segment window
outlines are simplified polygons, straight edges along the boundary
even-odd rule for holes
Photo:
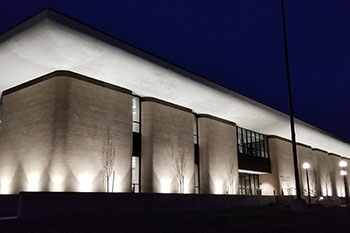
[[[195,165],[195,183],[194,181],[195,189],[195,193],[200,193],[200,181],[199,176],[200,178],[199,157],[199,149],[198,130],[198,119],[196,114],[193,114],[193,126],[194,144],[194,153],[195,159],[194,157]]]
[[[132,157],[132,192],[135,193],[139,193],[140,191],[139,182],[140,170],[139,157],[133,156]]]
[[[132,162],[131,166],[132,170],[131,186],[132,190],[132,192],[136,193],[140,192],[140,171],[141,149],[141,136],[140,103],[140,98],[136,96],[133,96],[132,101],[132,120],[133,142]]]
[[[140,98],[135,96],[134,96],[132,100],[132,110],[133,128],[133,132],[141,133],[140,132]]]
[[[240,173],[239,176],[239,194],[242,195],[260,195],[259,176],[257,175],[250,174],[246,174]]]
[[[237,137],[238,153],[240,154],[254,156],[265,158],[269,158],[269,153],[268,149],[267,136],[253,131],[248,130],[243,128],[237,127]]]

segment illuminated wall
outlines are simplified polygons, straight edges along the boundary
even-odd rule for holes
[[[334,175],[336,174],[334,172],[333,159],[331,155],[330,157],[326,151],[319,150],[317,149],[313,149],[313,156],[318,158],[318,163],[319,167],[318,168],[320,184],[320,192],[319,194],[323,196],[332,196],[335,189],[335,179]]]
[[[199,146],[200,166],[200,193],[225,194],[238,194],[238,171],[237,150],[236,127],[234,123],[229,122],[214,118],[207,115],[198,115]]]
[[[259,181],[261,185],[260,186],[262,193],[262,195],[272,195],[277,194],[275,195],[280,195],[280,187],[278,167],[278,155],[276,150],[277,145],[275,144],[277,143],[276,138],[274,138],[268,137],[269,154],[270,158],[271,166],[271,172],[272,173],[259,175]]]
[[[296,195],[296,190],[294,173],[293,162],[292,147],[290,141],[276,136],[270,136],[269,139],[269,149],[271,161],[271,165],[272,173],[268,175],[262,175],[261,177],[267,176],[266,178],[261,180],[262,184],[262,192],[265,193],[264,188],[270,195],[272,190],[271,189],[275,190],[276,195]]]
[[[3,109],[3,122],[1,127],[0,181],[1,193],[16,193],[23,190],[36,191],[103,191],[102,176],[102,150],[104,141],[108,134],[115,139],[116,155],[114,165],[115,174],[114,185],[114,191],[130,191],[132,134],[131,129],[131,96],[127,90],[108,88],[66,76],[72,73],[56,74],[58,75],[34,84],[4,95],[2,99]]]
[[[345,197],[344,180],[343,176],[340,175],[340,171],[342,170],[339,165],[339,163],[342,159],[340,156],[335,154],[329,154],[333,162],[334,173],[335,187],[336,192],[332,195],[335,195],[341,197]],[[349,176],[349,168],[350,164],[348,159],[343,159],[344,160],[348,163],[347,167],[344,169],[348,172],[347,176]]]
[[[2,93],[2,122],[0,126],[0,194],[17,193],[21,191],[106,191],[106,185],[103,181],[103,151],[115,148],[115,157],[112,168],[115,172],[115,176],[111,176],[109,187],[115,192],[131,192],[132,124],[132,96],[130,91],[70,72],[58,71]],[[160,193],[194,193],[194,127],[192,110],[154,98],[144,97],[141,100],[141,191]],[[200,192],[206,194],[238,194],[238,169],[236,127],[235,123],[204,114],[198,114],[198,129],[200,184]],[[306,195],[306,175],[302,165],[306,162],[310,163],[309,176],[311,195],[345,196],[344,182],[339,166],[340,156],[297,143],[300,181],[301,188]],[[290,141],[276,136],[268,136],[271,165],[271,174],[259,175],[263,195],[296,195],[293,163],[292,146]],[[350,175],[350,160],[346,159],[348,163],[346,170]],[[108,138],[112,139],[113,144],[106,144]]]
[[[315,196],[319,195],[321,191],[320,188],[320,181],[318,158],[313,152],[311,147],[306,145],[301,144],[297,143],[297,148],[299,172],[300,183],[302,195],[307,196],[307,181],[306,172],[302,164],[307,163],[311,166],[308,170],[309,182],[310,194],[311,196]]]
[[[143,98],[141,104],[141,130],[142,140],[141,144],[142,148],[141,161],[141,192],[170,193],[194,193],[194,150],[193,127],[193,115],[191,110],[174,105],[152,98]]]

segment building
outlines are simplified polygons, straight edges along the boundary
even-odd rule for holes
[[[240,95],[144,52],[51,10],[45,10],[0,37],[0,87],[2,91],[0,137],[0,192],[4,194],[25,191],[91,191],[180,193],[231,194],[254,195],[295,195],[295,184],[291,143],[289,139],[289,121],[286,115]],[[298,155],[302,190],[307,190],[306,173],[301,167],[306,162],[310,163],[309,176],[311,195],[316,196],[344,196],[345,190],[338,163],[341,159],[346,160],[349,145],[301,121],[296,121]]]

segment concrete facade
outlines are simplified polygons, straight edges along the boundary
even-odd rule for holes
[[[278,137],[269,137],[269,148],[271,163],[271,174],[261,175],[260,177],[260,181],[262,184],[262,190],[263,194],[268,195],[273,195],[275,192],[275,195],[295,195],[295,190],[296,190],[294,173],[293,162],[292,149],[291,144],[288,140]]]
[[[308,173],[309,181],[310,195],[313,196],[318,196],[321,191],[320,188],[320,178],[318,169],[319,167],[318,160],[318,156],[314,156],[314,154],[311,147],[306,145],[301,144],[297,144],[297,147],[299,170],[300,183],[301,187],[302,195],[306,197],[308,194],[307,178],[306,173],[306,169],[302,168],[304,163],[309,163],[310,167],[307,172]]]
[[[322,196],[333,196],[335,188],[335,175],[334,171],[333,160],[331,156],[330,157],[326,151],[319,150],[315,150],[314,148],[313,152],[313,156],[318,158],[318,166],[320,185],[320,191]]]
[[[128,90],[105,83],[71,72],[57,71],[3,92],[2,100],[2,122],[0,126],[0,194],[17,193],[21,191],[72,191],[89,192],[104,191],[131,192],[131,164],[133,143],[132,116],[132,92]],[[197,121],[199,157],[199,177],[196,173],[194,137],[195,132],[194,113],[190,109],[150,97],[141,97],[141,119],[140,186],[143,193],[195,193],[195,183],[199,184],[201,194],[238,194],[239,178],[239,160],[237,144],[236,124],[207,114],[197,114]],[[305,198],[307,193],[306,171],[302,168],[305,161],[311,165],[308,171],[311,196],[315,197],[326,196],[345,196],[344,177],[340,175],[339,161],[346,160],[349,165],[344,169],[350,174],[350,160],[342,158],[338,155],[298,143],[297,147],[300,182],[302,192]],[[243,169],[242,174],[258,174],[262,195],[282,195],[287,196],[296,194],[291,141],[271,134],[268,138],[269,158],[262,158],[270,161],[271,173]],[[108,184],[106,177],[106,161],[109,165]],[[111,156],[106,160],[106,153]],[[346,176],[348,185],[350,179]]]
[[[142,137],[141,174],[141,192],[171,193],[194,193],[194,153],[193,130],[193,115],[191,110],[168,104],[168,103],[151,98],[143,98],[141,102],[141,133]]]
[[[102,152],[103,142],[108,132],[115,140],[116,151],[113,166],[115,173],[114,186],[116,191],[130,191],[130,172],[132,139],[131,126],[131,95],[124,92],[113,90],[69,77],[59,75],[19,90],[2,96],[3,118],[1,133],[0,175],[1,193],[16,193],[23,190],[40,191],[46,190],[55,191],[104,191],[104,186],[102,180]]]
[[[216,119],[206,115],[199,115],[198,120],[200,167],[200,193],[227,194],[238,194],[238,170],[236,128],[234,124]]]

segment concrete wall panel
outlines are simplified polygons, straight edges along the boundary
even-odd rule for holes
[[[238,194],[238,171],[237,148],[236,129],[235,125],[223,122],[212,118],[204,117],[199,117],[198,120],[199,144],[200,164],[200,192],[206,194],[210,193],[213,194]]]
[[[335,183],[334,176],[334,172],[333,161],[331,156],[328,156],[328,153],[324,151],[318,150],[313,150],[313,156],[317,158],[319,162],[318,171],[320,189],[319,195],[326,196],[333,196],[334,192]]]
[[[142,100],[141,110],[141,132],[142,138],[141,143],[142,147],[141,164],[141,192],[168,193],[194,193],[194,152],[193,129],[193,115],[191,110],[178,108],[177,107],[155,99],[148,98]]]
[[[310,168],[308,170],[309,183],[310,193],[311,196],[315,196],[319,195],[320,191],[319,186],[320,181],[319,183],[318,161],[318,157],[314,155],[312,148],[308,146],[301,144],[297,144],[297,148],[299,173],[300,183],[302,195],[306,198],[308,194],[307,180],[306,171],[303,167],[304,162],[305,163],[309,163],[310,164]]]
[[[269,137],[269,149],[271,161],[271,167],[272,173],[267,175],[261,175],[260,181],[262,184],[262,190],[263,194],[269,195],[273,194],[274,189],[277,196],[278,195],[295,195],[296,191],[294,171],[293,164],[292,145],[289,141],[278,137]]]
[[[276,149],[278,141],[272,138],[268,138],[268,143],[270,154],[271,169],[271,173],[267,174],[259,175],[259,179],[261,191],[262,191],[262,195],[279,195],[280,193],[280,186],[278,168],[278,154],[276,151]]]
[[[83,81],[68,77],[56,76],[15,91],[2,97],[3,110],[1,127],[0,172],[0,193],[17,193],[24,190],[35,191],[103,191],[101,172],[102,168],[101,158],[103,141],[108,131],[115,137],[116,158],[114,163],[116,172],[115,191],[130,191],[132,134],[131,129],[131,95]]]

